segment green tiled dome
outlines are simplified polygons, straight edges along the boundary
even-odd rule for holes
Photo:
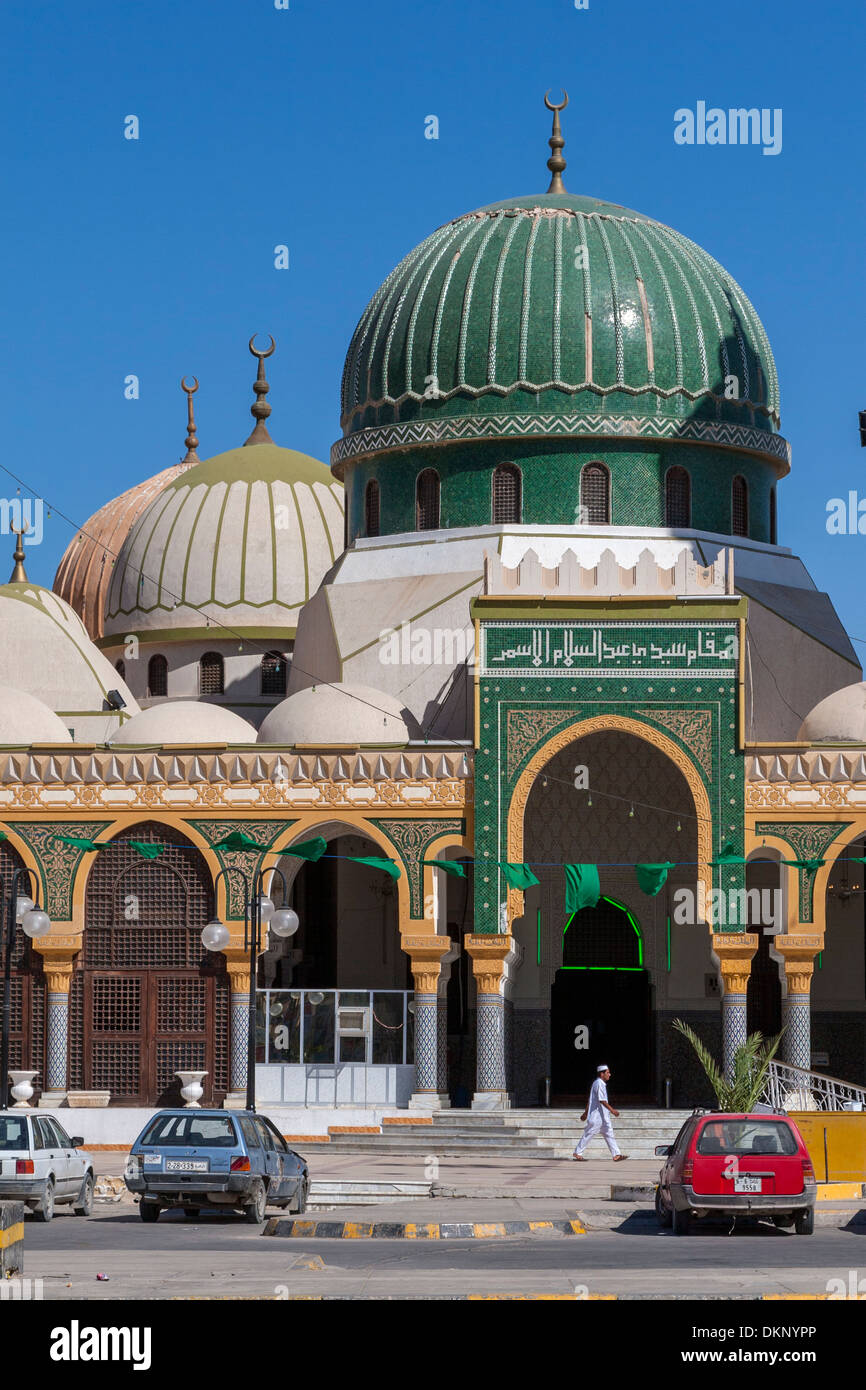
[[[610,203],[564,194],[520,198],[484,207],[441,226],[402,261],[369,302],[349,346],[342,383],[342,438],[332,450],[338,476],[345,461],[424,443],[526,435],[621,436],[694,440],[769,456],[787,472],[788,447],[780,435],[777,372],[766,333],[749,299],[725,270],[694,242],[650,218]]]

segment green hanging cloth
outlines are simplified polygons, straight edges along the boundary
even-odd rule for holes
[[[318,836],[310,840],[298,843],[280,852],[292,857],[297,857],[312,862],[318,861],[327,850],[327,842],[324,837]]]
[[[240,831],[234,830],[225,838],[215,843],[215,847],[223,847],[233,850],[256,850],[260,852],[266,851],[267,847]]]
[[[166,846],[157,843],[134,841],[126,842],[143,858],[149,860],[154,860],[162,854]]]
[[[810,859],[806,858],[804,859],[786,860],[780,861],[787,865],[812,872],[814,872],[825,864],[825,860],[821,858],[816,858]]]
[[[565,909],[567,913],[573,913],[584,907],[594,907],[598,903],[600,896],[600,882],[598,869],[595,864],[564,864],[566,882]]]
[[[465,869],[463,864],[457,861],[437,860],[423,860],[422,863],[435,868],[443,869],[446,873],[466,879]]]
[[[8,837],[6,832],[0,831],[0,841],[5,841]]]
[[[392,860],[373,856],[369,857],[362,857],[348,856],[350,861],[380,869],[391,876],[395,880],[399,879],[401,875],[400,869]]]
[[[524,890],[540,882],[526,863],[499,862],[499,866],[509,887],[517,889]]]
[[[732,864],[745,864],[747,861],[745,857],[736,853],[733,848],[729,843],[722,850],[716,858],[710,861],[711,866],[722,866]]]
[[[643,893],[649,896],[656,896],[666,882],[669,870],[676,866],[672,861],[653,863],[639,863],[634,866],[638,884]]]
[[[108,842],[100,843],[86,838],[62,835],[54,835],[53,839],[76,847],[88,852],[93,852],[101,850],[108,847]]]

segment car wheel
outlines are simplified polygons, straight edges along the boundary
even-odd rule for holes
[[[672,1207],[672,1227],[674,1235],[679,1236],[684,1236],[690,1233],[692,1224],[691,1213],[687,1210],[680,1211],[676,1207]]]
[[[814,1208],[809,1208],[799,1212],[795,1216],[794,1223],[795,1233],[798,1235],[810,1235],[814,1233]]]
[[[665,1207],[662,1197],[660,1185],[656,1190],[655,1199],[655,1210],[660,1227],[668,1230],[672,1224],[672,1215],[670,1210]]]
[[[298,1189],[296,1205],[294,1209],[297,1214],[302,1214],[306,1212],[309,1193],[309,1178],[305,1176],[300,1179]]]
[[[245,1220],[250,1224],[260,1225],[265,1219],[267,1200],[265,1189],[262,1181],[257,1181],[251,1189],[249,1202],[243,1209]]]
[[[142,1201],[139,1206],[139,1213],[142,1221],[149,1224],[154,1223],[158,1220],[161,1208],[157,1202],[148,1202]]]
[[[86,1173],[84,1181],[79,1196],[79,1200],[75,1203],[73,1209],[75,1213],[89,1218],[92,1214],[94,1203],[94,1181],[92,1173]]]
[[[794,1218],[790,1215],[777,1215],[772,1218],[774,1225],[778,1228],[791,1228],[794,1224]]]
[[[44,1194],[42,1199],[38,1206],[34,1209],[34,1215],[37,1220],[43,1222],[48,1222],[52,1220],[54,1214],[55,1200],[55,1189],[53,1179],[48,1179],[46,1183]]]

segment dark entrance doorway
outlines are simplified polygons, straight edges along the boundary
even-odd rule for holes
[[[648,1097],[652,1086],[651,1008],[649,975],[643,967],[643,944],[639,924],[624,905],[609,897],[602,897],[594,908],[583,908],[566,920],[563,937],[563,967],[557,971],[551,998],[551,1051],[552,1087],[555,1104],[584,1104],[597,1064],[607,1063],[612,1071],[611,1095],[623,1099]]]

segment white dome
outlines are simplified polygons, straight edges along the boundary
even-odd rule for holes
[[[798,732],[797,739],[814,743],[823,742],[847,742],[866,743],[866,681],[841,688],[819,702],[807,715]]]
[[[250,744],[256,742],[256,730],[252,725],[224,706],[192,700],[179,700],[162,703],[146,709],[124,724],[110,739],[112,746],[123,744],[162,746],[168,744],[190,745],[223,744]]]
[[[124,714],[138,714],[138,704],[115,668],[91,641],[80,618],[64,600],[50,590],[25,580],[0,586],[0,645],[6,670],[14,674],[15,686],[61,716],[64,728],[71,728],[76,742],[105,742],[123,717],[108,702],[109,691],[116,690],[125,703]]]
[[[397,699],[365,685],[338,683],[306,688],[288,697],[268,713],[259,731],[258,742],[284,746],[309,745],[362,745],[385,746],[406,744],[410,736]]]
[[[343,550],[343,489],[319,460],[269,443],[234,449],[188,469],[169,482],[134,523],[114,564],[105,607],[105,633],[118,640],[129,633],[161,640],[208,640],[226,627],[253,640],[294,639],[299,613]]]
[[[36,743],[58,744],[73,742],[68,729],[54,712],[40,700],[25,692],[6,686],[0,686],[0,746],[29,746]]]

